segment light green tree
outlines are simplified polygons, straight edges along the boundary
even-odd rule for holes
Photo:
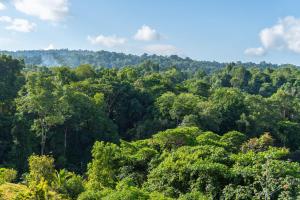
[[[41,137],[41,155],[45,155],[45,150],[46,142],[49,130],[56,125],[62,124],[65,120],[64,111],[67,107],[62,99],[63,92],[61,84],[51,76],[48,76],[44,74],[36,73],[31,73],[27,78],[26,86],[20,91],[19,96],[16,100],[17,106],[17,111],[21,114],[30,114],[34,116],[34,121],[31,128],[35,131],[37,135]]]

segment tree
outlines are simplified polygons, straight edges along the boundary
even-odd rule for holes
[[[170,114],[171,118],[177,122],[177,125],[180,124],[184,117],[184,116],[196,113],[195,109],[197,105],[201,100],[198,96],[188,93],[182,93],[177,96],[176,97],[172,106],[170,109]]]
[[[66,106],[62,100],[61,102],[62,92],[62,88],[60,84],[55,82],[53,77],[45,75],[38,73],[33,73],[28,76],[26,84],[23,89],[20,91],[18,99],[16,99],[18,112],[22,114],[30,114],[34,115],[34,123],[32,124],[32,128],[41,138],[41,155],[44,155],[45,151],[45,147],[48,133],[50,129],[56,125],[63,123],[65,119],[63,113]]]
[[[42,181],[46,181],[50,184],[54,181],[55,177],[54,159],[50,156],[47,156],[43,155],[41,156],[31,155],[28,160],[29,164],[29,173],[27,177],[27,181],[34,186],[35,184],[39,184]]]
[[[167,149],[165,150],[170,150],[174,148],[178,148],[182,146],[191,145],[197,144],[196,143],[196,138],[200,133],[201,131],[196,127],[178,127],[180,128],[170,129],[158,133],[153,136],[154,142],[155,143],[159,145],[162,150]]]
[[[300,103],[298,99],[297,98],[293,98],[293,96],[284,91],[285,90],[279,89],[275,94],[270,97],[270,99],[272,102],[276,107],[278,109],[279,115],[283,120],[291,120],[291,121],[300,119],[300,116],[298,115],[300,108]]]
[[[288,147],[292,150],[296,150],[299,149],[300,139],[300,127],[299,123],[288,121],[280,121],[277,126],[278,126],[278,131],[277,136],[284,147]]]
[[[274,140],[270,134],[271,133],[265,133],[259,137],[252,138],[242,144],[241,149],[242,152],[249,152],[247,151],[259,152],[267,150],[268,148],[274,144]]]
[[[182,93],[176,96],[173,92],[167,92],[162,95],[158,97],[155,103],[156,108],[159,110],[161,118],[164,118],[175,121],[176,125],[178,125],[181,123],[185,116],[196,114],[196,109],[195,109],[197,105],[201,100],[201,98],[197,96],[190,93]]]
[[[102,199],[107,200],[113,199],[118,200],[147,200],[149,199],[149,195],[148,193],[141,190],[137,187],[136,188],[133,182],[132,182],[130,178],[126,179],[124,179],[118,183],[115,190],[111,190],[103,191],[104,195],[103,195]]]
[[[10,107],[4,107],[6,106],[10,106],[6,103],[9,103],[13,101],[13,100],[17,95],[18,91],[22,85],[24,80],[24,78],[21,72],[21,70],[25,67],[23,62],[19,60],[15,59],[13,59],[9,56],[1,55],[0,58],[0,99],[1,105],[0,110],[1,112],[5,112]]]
[[[221,88],[215,90],[212,95],[209,99],[212,103],[213,109],[217,110],[221,115],[220,132],[223,133],[227,132],[231,130],[235,130],[236,124],[237,122],[240,118],[241,114],[245,112],[244,95],[242,92],[237,89],[225,88]]]
[[[24,83],[24,77],[21,71],[25,67],[24,62],[13,58],[9,56],[0,55],[0,127],[1,131],[0,138],[0,163],[7,163],[9,158],[8,157],[13,148],[13,143],[14,139],[10,131],[13,126],[13,121],[15,110],[15,104],[14,100],[19,90]]]
[[[109,143],[105,144],[104,142],[96,142],[93,148],[92,153],[93,158],[92,162],[88,165],[88,188],[92,190],[100,190],[105,188],[106,187],[111,187],[111,188],[115,186],[116,179],[117,177],[117,173],[119,154],[120,151],[118,146],[114,144]]]
[[[154,169],[149,172],[148,179],[144,186],[148,191],[153,192],[153,191],[160,192],[167,196],[167,197],[178,198],[179,196],[194,190],[208,194],[214,198],[218,198],[220,195],[220,191],[224,186],[225,181],[229,175],[228,167],[224,163],[228,162],[226,157],[227,153],[223,148],[209,145],[204,145],[202,146],[185,146],[177,149],[172,152],[166,154],[162,154],[161,161]]]
[[[204,97],[208,97],[209,95],[210,84],[202,80],[195,80],[191,79],[185,82],[185,88],[186,86],[189,92],[194,94],[197,95]]]
[[[73,199],[77,199],[78,195],[84,191],[83,180],[84,179],[80,176],[75,174],[76,173],[68,172],[67,170],[63,169],[62,170],[56,171],[55,177],[51,185],[54,189],[56,191],[60,194],[62,194]]]
[[[227,147],[230,151],[237,152],[240,150],[241,145],[245,142],[246,138],[246,135],[240,132],[236,131],[231,131],[226,133],[221,137],[220,142],[221,142],[225,143]]]
[[[53,145],[48,145],[52,150],[53,154],[57,157],[57,165],[60,167],[68,167],[68,169],[79,172],[84,172],[85,168],[91,157],[90,152],[95,141],[99,140],[117,142],[119,137],[117,134],[117,128],[105,111],[106,107],[105,96],[101,93],[97,93],[91,97],[70,87],[64,87],[64,92],[61,101],[65,104],[63,112],[64,118],[64,123],[51,129],[53,133],[48,142]],[[84,146],[84,149],[76,149],[75,146]]]
[[[275,132],[277,124],[277,123],[280,119],[280,117],[278,113],[278,110],[274,104],[270,100],[259,95],[246,95],[245,97],[245,101],[246,111],[241,115],[239,120],[237,121],[237,125],[239,128],[239,130],[245,133],[250,136],[257,136],[261,134],[263,132]]]
[[[13,169],[1,168],[0,169],[0,185],[6,182],[11,182],[15,180],[17,175],[17,171]]]
[[[92,65],[84,64],[82,65],[81,65],[74,69],[74,72],[78,79],[81,80],[87,79],[90,78],[95,78],[96,74],[94,70],[91,66]]]
[[[255,199],[296,199],[299,192],[297,188],[300,180],[299,171],[300,167],[299,163],[282,160],[284,156],[288,155],[288,149],[271,147],[264,151],[258,152],[251,150],[246,153],[239,153],[235,155],[232,155],[232,158],[235,162],[232,169],[234,180],[236,180],[235,184],[237,184],[230,189],[225,187],[224,194],[226,196],[228,196],[228,199],[234,199],[234,196],[237,196],[237,192],[239,192],[235,190],[243,188],[248,192],[248,199],[249,197],[249,192]],[[247,187],[243,187],[243,183],[247,183]],[[233,187],[235,189],[232,191]]]

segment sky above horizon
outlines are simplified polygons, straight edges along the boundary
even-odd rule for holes
[[[267,1],[255,0],[248,1],[232,0],[212,0],[208,1],[200,0],[153,0],[149,1],[143,0],[90,0],[86,1],[78,0],[0,0],[0,50],[58,49],[65,48],[74,49],[103,50],[135,54],[139,55],[143,53],[166,55],[176,54],[183,57],[189,57],[193,59],[226,62],[238,61],[249,62],[259,62],[263,61],[281,64],[288,63],[300,65],[300,0],[271,0]]]

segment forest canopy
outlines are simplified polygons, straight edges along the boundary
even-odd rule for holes
[[[182,70],[195,71],[200,68],[206,71],[213,71],[224,67],[228,64],[214,61],[198,61],[185,56],[185,58],[175,55],[165,56],[144,54],[140,56],[137,55],[120,53],[105,51],[73,50],[63,49],[54,49],[52,50],[38,50],[0,51],[0,54],[9,55],[16,59],[23,59],[27,67],[42,66],[68,66],[73,68],[83,64],[88,64],[94,67],[118,68],[122,68],[128,66],[134,66],[138,65],[143,62],[150,61],[154,63],[158,64],[161,69],[167,68],[171,66],[177,66]],[[258,64],[250,62],[246,63],[238,62],[238,64],[241,64],[246,67],[252,67],[265,68],[269,67],[276,68],[286,65],[279,65],[270,63],[262,62]]]
[[[208,71],[206,67],[174,64],[168,65],[146,59],[131,66],[109,68],[84,64],[75,67],[71,66],[46,67],[30,66],[22,60],[2,55],[0,61],[0,199],[30,200],[35,199],[65,199],[96,200],[100,199],[151,200],[242,199],[298,199],[300,190],[300,69],[292,65],[259,67],[255,65],[251,66],[240,63],[225,64]]]

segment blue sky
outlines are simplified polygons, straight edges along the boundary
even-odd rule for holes
[[[249,1],[233,0],[212,0],[208,1],[198,0],[108,0],[0,0],[0,49],[10,50],[27,49],[44,49],[61,48],[99,50],[105,50],[136,54],[153,53],[165,55],[176,54],[200,60],[233,61],[252,61],[257,62],[264,61],[276,63],[290,63],[300,65],[300,0],[253,0]]]

